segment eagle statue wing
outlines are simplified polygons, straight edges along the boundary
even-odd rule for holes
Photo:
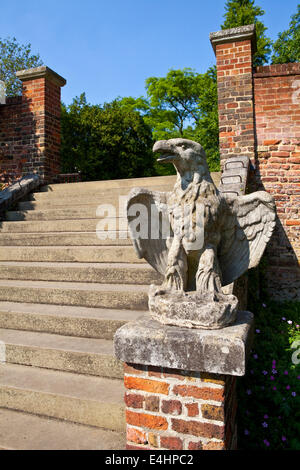
[[[222,194],[225,203],[224,220],[218,254],[219,263],[222,273],[222,282],[224,286],[229,284],[239,277],[250,268],[257,266],[262,256],[266,246],[272,235],[276,223],[275,218],[276,214],[274,201],[272,196],[263,190],[246,195],[236,196]]]
[[[129,195],[127,205],[127,216],[130,235],[136,252],[139,258],[144,258],[155,270],[164,275],[167,265],[168,249],[167,242],[169,237],[172,237],[172,231],[169,219],[169,215],[167,201],[169,193],[148,190],[143,188],[134,188]]]

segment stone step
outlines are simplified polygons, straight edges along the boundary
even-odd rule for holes
[[[100,284],[96,283],[64,282],[28,281],[16,280],[0,280],[0,301],[35,303],[61,305],[69,305],[99,308],[125,309],[140,310],[147,310],[149,285]]]
[[[31,303],[8,302],[0,301],[0,328],[5,329],[11,329],[36,332],[50,333],[59,335],[112,340],[117,329],[129,321],[134,321],[139,317],[145,313],[139,310],[124,310],[71,306]]]
[[[41,187],[41,191],[50,192],[63,192],[67,191],[72,192],[77,192],[81,190],[106,190],[144,186],[171,185],[175,183],[176,179],[176,175],[169,176],[157,176],[151,177],[131,178],[127,179],[105,180],[95,181],[81,182],[69,183],[67,184],[63,183],[47,185]]]
[[[35,221],[71,219],[78,219],[97,218],[96,214],[97,210],[97,206],[91,204],[91,206],[80,208],[82,207],[74,207],[60,208],[39,210],[35,210],[9,211],[6,212],[6,221],[21,221],[26,220],[31,221]]]
[[[170,175],[172,176],[167,176],[121,180],[96,181],[80,183],[56,184],[41,187],[40,192],[32,193],[30,199],[31,201],[52,200],[58,200],[62,195],[66,195],[75,201],[84,198],[88,198],[90,202],[95,202],[98,204],[97,198],[105,197],[115,195],[127,195],[133,187],[143,187],[158,191],[171,191],[176,181],[176,175]],[[216,186],[218,187],[220,182],[220,172],[214,172],[210,174]]]
[[[1,361],[5,363],[32,366],[40,368],[104,377],[122,379],[123,375],[123,364],[114,355],[113,342],[109,340],[88,338],[73,337],[37,332],[22,331],[7,329],[0,329]]]
[[[17,204],[17,210],[21,211],[28,210],[32,211],[33,210],[58,209],[71,209],[69,210],[78,209],[83,210],[87,209],[89,210],[92,208],[96,210],[97,207],[102,204],[112,204],[118,210],[119,207],[126,207],[127,196],[125,195],[121,196],[117,195],[111,197],[107,195],[103,195],[102,197],[95,199],[94,197],[91,199],[83,197],[78,200],[74,202],[72,198],[62,198],[54,199],[48,198],[37,201],[22,201]]]
[[[105,231],[106,227],[103,227],[103,219],[94,217],[89,219],[60,219],[56,220],[20,221],[3,221],[0,225],[0,233],[34,233],[57,232],[92,232],[96,235],[97,230],[102,233],[104,228]],[[126,231],[127,229],[126,218],[115,219],[110,217],[109,224],[114,224],[107,227],[108,232],[117,231]],[[97,224],[101,222],[101,227]]]
[[[28,198],[31,201],[53,201],[58,202],[59,199],[66,198],[68,199],[68,204],[73,203],[82,203],[82,199],[86,203],[93,203],[97,205],[99,200],[103,203],[107,197],[111,198],[112,197],[127,196],[133,187],[145,187],[151,190],[164,192],[171,191],[174,185],[171,184],[155,185],[148,186],[139,184],[131,187],[111,188],[104,189],[100,188],[84,187],[79,190],[75,191],[75,188],[69,187],[72,183],[70,185],[66,185],[58,191],[44,191],[32,193]]]
[[[128,198],[128,192],[125,194],[120,194],[116,192],[115,194],[107,194],[107,190],[105,193],[96,196],[93,194],[80,196],[71,194],[64,197],[59,196],[55,193],[53,196],[45,197],[44,195],[49,193],[36,193],[37,200],[32,200],[32,198],[36,196],[31,195],[30,200],[22,201],[17,204],[17,210],[21,211],[32,210],[66,209],[73,210],[77,209],[82,211],[87,210],[94,210],[94,214],[99,205],[108,204],[113,205],[117,211],[121,208],[126,211],[126,206]],[[161,191],[169,191],[170,188],[165,188]],[[39,195],[43,195],[42,199]]]
[[[82,246],[101,246],[105,245],[114,246],[131,246],[132,244],[127,232],[117,232],[105,233],[106,239],[102,239],[98,237],[96,232],[68,232],[52,232],[32,233],[28,232],[22,233],[14,232],[16,233],[0,232],[0,246]]]
[[[124,388],[122,380],[83,375],[12,364],[0,364],[0,408],[6,408],[63,420],[75,423],[98,427],[120,432],[125,431],[124,407],[123,402]]]
[[[105,283],[110,284],[116,283],[129,284],[162,284],[162,276],[147,264],[123,263],[83,263],[79,262],[73,263],[50,262],[10,261],[0,261],[0,279],[4,279],[11,280],[15,279],[22,280],[82,282]]]
[[[100,205],[96,206],[95,204],[91,205],[61,207],[53,209],[54,208],[48,208],[41,210],[32,210],[10,211],[6,211],[6,221],[45,221],[49,220],[90,219],[95,218],[99,220],[108,217],[107,206],[108,202],[104,204],[103,210]],[[114,218],[125,220],[127,219],[123,217],[118,217],[121,213],[125,214],[126,212],[125,207],[120,213],[118,204],[112,206],[111,210]]]
[[[0,449],[11,450],[121,450],[125,449],[126,443],[125,433],[121,433],[88,426],[71,423],[61,420],[53,419],[12,410],[0,408]]]
[[[86,263],[128,263],[145,264],[144,260],[138,258],[134,249],[132,246],[86,246],[71,247],[55,246],[44,247],[42,246],[28,246],[6,247],[0,246],[0,261],[31,261],[54,262],[68,262],[73,263],[77,262]]]

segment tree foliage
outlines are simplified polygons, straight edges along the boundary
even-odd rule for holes
[[[145,122],[151,127],[154,139],[159,140],[179,137],[191,139],[200,142],[203,146],[207,154],[209,166],[212,171],[219,170],[218,131],[218,110],[217,97],[216,68],[210,68],[206,74],[200,74],[189,68],[185,68],[181,70],[170,70],[165,77],[151,77],[146,80],[146,87],[148,100],[143,102],[143,106],[138,108],[144,115]],[[157,172],[161,174],[173,174],[174,170],[172,165],[156,166]]]
[[[231,28],[252,24],[256,24],[257,46],[257,51],[254,56],[254,65],[262,65],[269,61],[268,60],[271,52],[271,47],[272,43],[271,39],[266,36],[265,33],[267,29],[264,25],[258,18],[264,15],[265,12],[258,6],[256,6],[254,0],[227,0],[225,7],[224,21],[220,28],[224,29]]]
[[[33,54],[31,50],[31,44],[23,45],[18,43],[15,37],[12,38],[0,39],[0,80],[4,82],[6,86],[6,96],[13,96],[21,94],[22,90],[22,85],[20,80],[16,77],[15,73],[21,70],[44,65],[39,55],[40,54]]]
[[[154,159],[151,148],[153,144],[151,130],[139,113],[123,105],[119,100],[115,100],[102,106],[88,104],[84,92],[80,97],[76,97],[70,106],[62,105],[62,143],[61,150],[62,172],[69,172],[81,171],[83,180],[98,180],[128,178],[155,175],[154,165]]]
[[[278,34],[278,38],[273,44],[273,48],[272,63],[277,64],[295,62],[300,62],[300,4],[297,5],[297,11],[291,18],[290,24],[288,29]]]

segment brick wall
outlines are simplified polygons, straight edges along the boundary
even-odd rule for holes
[[[44,66],[16,73],[18,77],[23,82],[22,97],[8,98],[6,105],[0,105],[0,134],[1,170],[7,172],[14,172],[17,177],[34,171],[38,173],[48,181],[60,172],[60,109],[61,103],[60,94],[61,86],[65,85],[65,80],[47,67]]]
[[[177,450],[223,450],[236,448],[236,435],[235,420],[236,408],[235,377],[204,373],[129,364],[124,364],[124,381],[126,389],[125,398],[127,430],[127,449],[138,450],[162,449]]]
[[[255,176],[258,189],[264,189],[274,195],[276,203],[278,217],[276,231],[267,250],[269,266],[267,272],[269,283],[277,298],[300,298],[300,272],[298,262],[300,258],[300,215],[299,211],[300,201],[300,63],[257,67],[253,74],[255,115],[257,147],[257,160]]]
[[[277,300],[300,299],[300,271],[299,267],[300,251],[299,235],[300,231],[299,203],[300,195],[300,63],[254,67],[252,61],[256,43],[254,25],[211,33],[211,41],[216,54],[218,83],[220,140],[221,160],[240,155],[248,155],[253,163],[253,171],[250,179],[253,190],[266,190],[274,196],[278,216],[275,232],[267,249],[268,263],[266,274],[269,293]]]
[[[20,177],[22,173],[22,168],[26,160],[25,154],[24,152],[25,142],[28,138],[26,134],[26,123],[23,119],[22,106],[22,97],[7,98],[6,105],[0,105],[0,157],[1,171],[9,174],[13,173],[18,177]]]

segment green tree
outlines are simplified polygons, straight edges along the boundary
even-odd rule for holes
[[[271,59],[272,63],[276,64],[294,62],[300,62],[300,4],[298,4],[296,13],[292,15],[289,27],[286,31],[279,33],[278,38],[273,44],[273,54]]]
[[[266,36],[265,33],[267,29],[264,25],[258,18],[264,15],[265,12],[258,6],[256,6],[254,0],[227,0],[225,7],[224,21],[220,28],[225,29],[232,28],[252,24],[256,24],[257,46],[257,51],[254,56],[254,65],[262,65],[268,61],[271,51],[271,47],[272,43],[271,39]]]
[[[6,96],[12,96],[21,94],[22,88],[21,81],[17,79],[15,73],[21,70],[44,65],[39,55],[40,54],[32,54],[31,48],[31,44],[23,45],[18,43],[15,37],[12,38],[0,39],[0,80],[5,82],[6,88]]]
[[[218,116],[216,71],[214,67],[204,74],[200,74],[189,68],[185,68],[181,70],[170,70],[165,77],[151,77],[146,80],[146,85],[149,107],[145,112],[144,119],[151,126],[154,140],[174,138],[179,137],[191,139],[200,142],[203,146],[207,154],[209,166],[212,171],[219,169],[218,130]],[[174,170],[172,165],[162,167],[155,165],[159,174],[172,174]]]
[[[88,104],[84,93],[80,97],[76,97],[70,106],[62,105],[62,144],[61,149],[62,171],[67,172],[80,171],[84,180],[99,180],[151,176],[155,174],[152,147],[153,143],[151,130],[139,113],[123,105],[119,99],[101,106]]]

